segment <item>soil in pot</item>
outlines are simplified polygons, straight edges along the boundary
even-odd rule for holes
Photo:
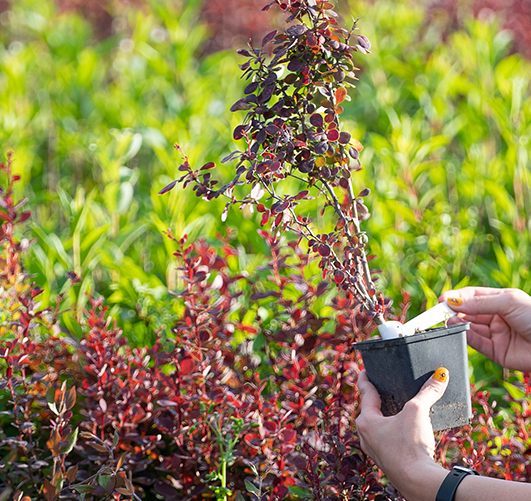
[[[458,427],[469,423],[472,416],[466,336],[470,324],[460,324],[454,326],[431,329],[414,335],[387,340],[373,339],[354,344],[361,353],[368,377],[377,389],[382,400],[381,411],[386,416],[394,415],[402,409],[406,402],[415,396],[423,385],[439,367],[444,366],[449,370],[449,385],[443,397],[431,408],[430,415],[433,427],[435,431]]]

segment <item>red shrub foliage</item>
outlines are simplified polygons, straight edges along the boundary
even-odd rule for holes
[[[263,231],[263,236],[271,246],[272,258],[265,281],[249,283],[255,302],[275,302],[270,305],[273,321],[260,318],[255,326],[242,323],[243,294],[238,282],[250,280],[244,274],[229,274],[227,258],[237,252],[227,241],[219,252],[202,240],[188,245],[185,238],[178,240],[181,249],[177,253],[185,289],[176,296],[184,303],[184,312],[172,328],[174,338],[165,340],[160,332],[152,348],[130,349],[120,331],[110,322],[100,301],[92,300],[88,320],[89,332],[79,345],[86,363],[80,392],[84,397],[83,428],[104,440],[112,429],[119,435],[118,448],[128,454],[123,466],[134,473],[133,482],[146,493],[153,491],[170,499],[200,499],[208,487],[254,492],[261,499],[284,499],[292,489],[313,489],[318,499],[341,494],[362,496],[384,492],[376,472],[360,451],[353,421],[359,398],[355,386],[359,362],[351,347],[354,338],[368,336],[369,320],[350,312],[349,300],[336,301],[335,305],[342,319],[332,332],[319,334],[326,319],[317,317],[311,310],[315,302],[326,290],[326,284],[308,285],[301,274],[308,257],[293,243],[300,259],[296,265],[288,264],[288,256],[280,251],[280,243]],[[228,468],[226,482],[216,475],[221,460]],[[231,440],[235,443],[231,457],[222,459]],[[297,283],[302,291],[293,299],[293,290]],[[107,455],[102,449],[100,461]]]
[[[16,227],[31,216],[14,199],[13,185],[19,178],[11,173],[11,159],[0,167],[7,176],[7,188],[0,191],[1,244],[0,303],[0,457],[0,490],[15,499],[80,499],[101,499],[156,498],[193,501],[206,498],[264,501],[305,497],[316,500],[402,500],[401,496],[381,478],[381,474],[360,449],[354,421],[360,403],[356,383],[361,361],[352,349],[353,341],[369,337],[371,322],[351,299],[334,296],[331,302],[333,313],[329,318],[319,314],[319,303],[328,292],[329,283],[305,279],[309,257],[296,242],[285,243],[260,229],[271,251],[271,261],[253,277],[230,271],[229,261],[237,252],[226,238],[216,248],[204,241],[188,242],[167,234],[179,244],[177,252],[182,288],[173,295],[183,309],[169,331],[157,331],[152,346],[133,348],[108,314],[103,298],[91,298],[80,322],[84,333],[80,339],[72,339],[58,328],[59,307],[42,310],[37,301],[40,290],[21,269],[21,253],[31,242],[16,239]],[[437,459],[446,465],[462,461],[490,476],[529,481],[530,375],[512,375],[509,395],[499,411],[486,390],[474,391],[475,424],[441,434]],[[70,282],[79,279],[70,273]]]
[[[457,462],[461,462],[485,475],[509,480],[530,482],[531,478],[531,468],[529,464],[531,452],[530,443],[531,416],[530,401],[531,392],[530,375],[526,373],[515,373],[510,376],[511,382],[507,384],[511,392],[503,398],[507,403],[496,410],[497,404],[488,391],[472,389],[474,408],[473,425],[442,434],[437,454],[442,464],[449,467]]]

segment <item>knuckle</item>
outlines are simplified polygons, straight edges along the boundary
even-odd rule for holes
[[[361,436],[365,435],[370,429],[371,425],[366,418],[362,415],[361,416],[357,418],[355,422],[357,431],[360,435]]]
[[[427,388],[432,391],[438,395],[442,395],[444,392],[444,388],[445,388],[443,384],[432,384]]]
[[[513,301],[524,301],[529,300],[529,295],[527,294],[523,291],[519,289],[507,289],[507,293],[510,300]]]
[[[412,399],[405,404],[404,409],[406,409],[411,412],[416,413],[417,413],[423,410],[423,406],[419,400],[417,399]]]

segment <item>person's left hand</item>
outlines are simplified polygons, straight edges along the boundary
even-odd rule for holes
[[[443,479],[446,473],[444,469],[434,463],[433,456],[435,449],[435,441],[429,413],[431,406],[441,398],[448,384],[448,370],[440,367],[425,384],[414,398],[407,402],[401,412],[396,415],[387,417],[383,416],[380,409],[381,404],[379,395],[375,387],[370,383],[365,371],[361,372],[358,379],[358,386],[362,399],[361,412],[356,421],[357,429],[363,451],[368,454],[385,473],[394,486],[408,499],[418,499],[417,493],[411,491],[420,488],[418,473]],[[432,499],[435,499],[436,489]],[[437,473],[434,469],[442,470]],[[441,485],[435,482],[436,487]]]

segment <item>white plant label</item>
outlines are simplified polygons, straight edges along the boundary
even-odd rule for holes
[[[416,333],[427,329],[439,323],[446,321],[457,313],[452,310],[446,301],[440,303],[421,314],[404,324],[396,321],[390,321],[378,326],[380,334],[383,339],[389,339],[412,335]]]

